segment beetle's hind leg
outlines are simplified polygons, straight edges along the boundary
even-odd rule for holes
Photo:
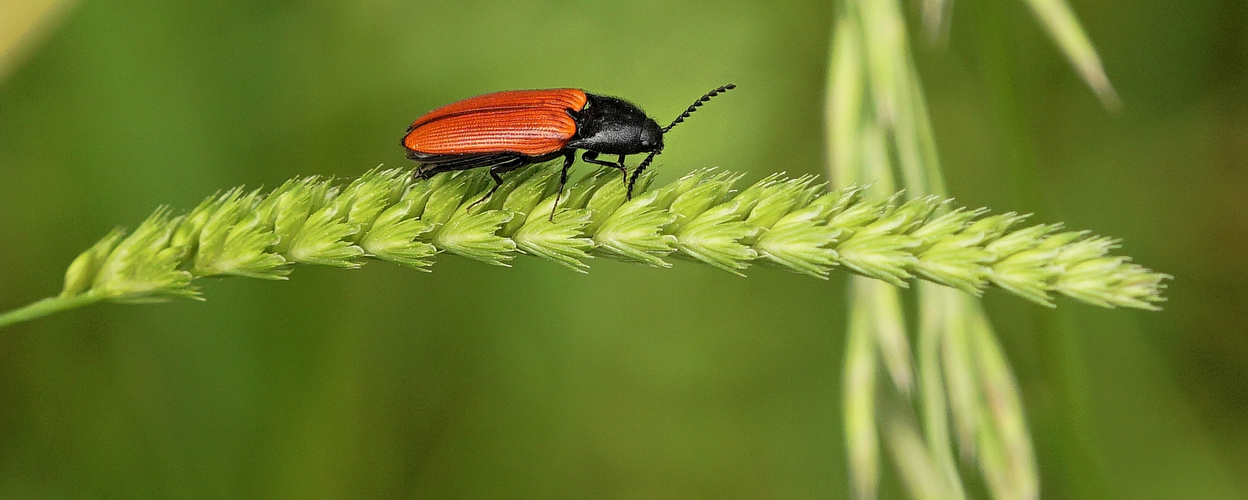
[[[618,155],[618,162],[611,162],[598,159],[599,153],[592,151],[585,151],[582,155],[582,160],[588,163],[614,168],[618,170],[622,173],[623,179],[626,184],[628,179],[628,172],[625,165],[625,161],[626,155],[622,154]]]
[[[413,173],[413,178],[417,180],[428,179],[440,173],[465,170],[482,167],[491,167],[506,164],[525,157],[514,153],[507,152],[501,153],[446,155],[426,154],[409,151],[407,156],[421,164]]]
[[[437,166],[434,165],[422,164],[413,172],[412,177],[415,180],[426,180],[430,178],[438,172]]]

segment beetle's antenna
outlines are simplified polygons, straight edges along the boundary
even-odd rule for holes
[[[682,122],[706,102],[719,94],[735,88],[735,84],[728,84],[717,88],[705,94],[691,105],[678,117],[669,125],[661,130],[665,133],[678,124]],[[649,162],[643,162],[644,165]]]
[[[663,133],[667,132],[679,123],[681,123],[701,106],[712,98],[729,90],[736,88],[736,84],[726,84],[710,91],[702,96],[691,105],[669,125],[661,129]],[[650,153],[635,169],[630,176],[626,193],[626,199],[630,199],[636,183],[640,176],[648,167],[661,150],[657,150]]]
[[[654,151],[649,154],[636,168],[631,175],[627,186],[626,199],[631,199],[631,195],[633,191],[634,186],[640,175],[649,165],[660,151]]]

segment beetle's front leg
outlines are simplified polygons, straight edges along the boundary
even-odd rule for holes
[[[615,168],[622,173],[624,182],[627,183],[628,177],[628,173],[626,169],[625,162],[626,155],[622,154],[618,156],[618,162],[610,162],[598,159],[599,152],[589,151],[585,151],[582,155],[582,160],[588,163]]]

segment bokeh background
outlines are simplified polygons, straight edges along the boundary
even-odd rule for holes
[[[299,267],[287,283],[232,279],[204,282],[208,301],[142,306],[107,305],[72,311],[0,331],[0,498],[372,498],[841,498],[848,492],[839,404],[845,309],[843,275],[826,282],[770,269],[754,269],[746,279],[687,262],[663,271],[599,259],[585,276],[536,259],[518,258],[509,270],[443,255],[429,275],[375,262],[357,271]],[[707,89],[730,81],[741,86],[673,132],[659,166],[660,182],[705,165],[745,172],[750,181],[772,172],[824,173],[822,115],[832,7],[827,1],[503,1],[407,2],[91,0],[64,7],[37,25],[12,2],[0,2],[0,43],[36,25],[0,66],[0,310],[57,293],[64,267],[116,224],[133,227],[160,203],[188,209],[213,192],[236,185],[273,186],[295,175],[355,176],[378,164],[407,165],[397,141],[411,120],[435,106],[498,89],[574,86],[633,99],[663,122]],[[1248,498],[1248,17],[1248,5],[1238,0],[1072,0],[1125,104],[1119,112],[1107,112],[1069,67],[1021,2],[959,0],[946,47],[915,44],[950,190],[963,204],[1036,213],[1034,219],[1125,238],[1122,252],[1175,277],[1164,313],[1104,310],[1063,299],[1052,311],[994,291],[985,299],[1021,385],[1047,498]],[[901,496],[895,478],[885,478],[884,497]]]

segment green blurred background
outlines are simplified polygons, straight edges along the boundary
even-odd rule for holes
[[[443,255],[430,275],[375,262],[357,271],[299,267],[288,283],[235,279],[204,282],[208,301],[80,309],[0,331],[0,498],[244,497],[589,498],[841,498],[847,491],[839,403],[845,310],[843,275],[827,282],[769,269],[753,269],[745,279],[688,262],[664,271],[598,259],[587,276],[527,257],[505,270]],[[673,133],[659,167],[661,182],[706,165],[744,172],[750,181],[775,171],[824,173],[822,103],[832,9],[829,1],[402,2],[98,0],[71,8],[0,75],[0,201],[0,310],[56,293],[68,261],[117,224],[133,227],[160,203],[188,209],[212,192],[235,185],[272,186],[299,174],[354,176],[376,165],[406,166],[398,139],[412,119],[439,104],[498,89],[574,86],[633,99],[663,122],[707,89],[730,81],[741,86]],[[1123,253],[1174,277],[1164,313],[1104,310],[1066,300],[1050,311],[996,291],[985,299],[1022,388],[1047,498],[1244,498],[1248,493],[1248,90],[1248,6],[1239,0],[1072,1],[1125,103],[1120,113],[1105,112],[1019,1],[958,0],[946,48],[916,47],[951,192],[964,204],[1036,213],[1035,219],[1125,238]],[[894,478],[886,478],[884,497],[901,496]]]

